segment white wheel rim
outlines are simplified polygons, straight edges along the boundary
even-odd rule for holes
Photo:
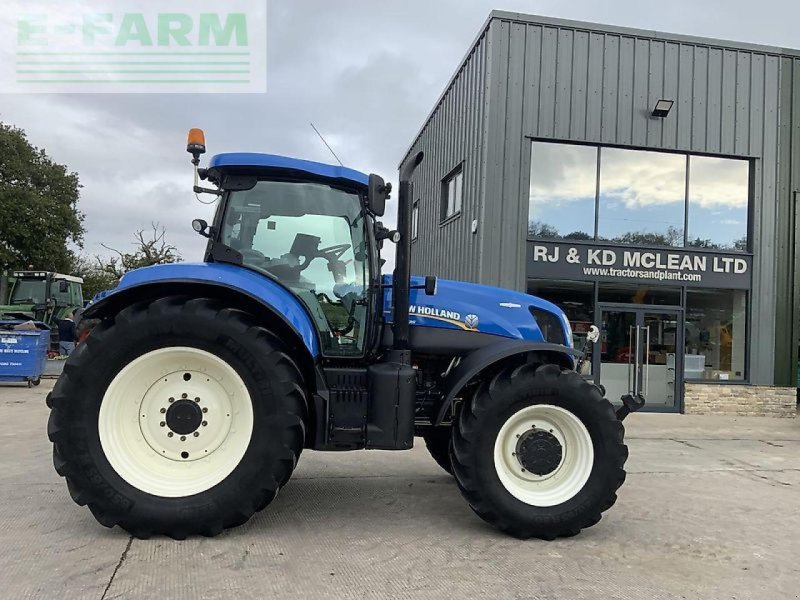
[[[131,485],[149,494],[166,497],[183,497],[206,491],[224,480],[239,464],[249,445],[253,429],[253,409],[250,395],[241,377],[227,362],[211,353],[191,347],[169,347],[146,353],[125,366],[114,378],[104,394],[99,413],[98,427],[101,445],[107,459],[118,475]],[[172,430],[166,424],[168,413],[172,424],[177,422],[173,416],[181,412],[192,415],[191,426],[195,425],[198,414],[202,420],[195,430],[184,434]],[[172,406],[182,400],[179,410]]]
[[[526,407],[512,415],[499,431],[494,448],[494,463],[498,477],[507,491],[520,501],[533,506],[554,506],[569,500],[579,493],[590,476],[594,460],[593,444],[588,431],[580,419],[571,412],[554,405],[541,404]],[[518,445],[523,437],[537,430],[544,431],[555,437],[562,449],[561,460],[552,471],[541,475],[534,474],[524,467],[517,455]]]

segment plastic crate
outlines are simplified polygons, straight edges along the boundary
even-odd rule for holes
[[[34,330],[9,330],[3,326],[19,324],[25,321],[0,321],[0,382],[26,382],[30,385],[37,385],[40,381],[46,362],[50,341],[50,332],[46,325],[36,322],[38,329]]]

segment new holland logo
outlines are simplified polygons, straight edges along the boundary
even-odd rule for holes
[[[465,317],[464,322],[467,327],[471,329],[477,329],[479,323],[479,319],[477,315],[473,314],[469,314]]]

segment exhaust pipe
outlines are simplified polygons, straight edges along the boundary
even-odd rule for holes
[[[411,242],[412,200],[413,185],[410,180],[415,170],[424,158],[423,152],[419,152],[401,167],[399,175],[398,212],[398,230],[402,235],[396,249],[396,263],[393,275],[393,349],[401,351],[409,350],[409,305],[411,266],[410,262]]]

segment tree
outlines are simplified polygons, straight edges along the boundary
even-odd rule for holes
[[[83,215],[77,208],[80,186],[78,175],[52,160],[44,151],[30,144],[23,130],[0,122],[0,269],[30,268],[57,271],[68,271],[74,258],[68,246],[71,242],[81,248],[84,234]]]
[[[651,246],[649,245],[662,246],[682,246],[683,236],[683,230],[670,225],[665,233],[633,232],[628,232],[620,236],[616,237],[613,241],[623,244],[642,245]]]
[[[165,239],[166,232],[164,227],[160,227],[158,223],[151,223],[151,230],[146,236],[144,228],[137,230],[134,235],[136,250],[131,253],[126,253],[106,245],[101,245],[117,255],[106,258],[96,257],[99,266],[102,271],[116,279],[120,279],[126,272],[143,267],[161,264],[171,264],[182,260],[175,246],[167,243]]]
[[[98,258],[90,259],[84,256],[76,255],[71,266],[70,273],[80,277],[84,280],[83,286],[83,293],[84,299],[89,300],[102,291],[112,289],[118,283],[118,278],[104,270]]]
[[[557,229],[553,226],[541,221],[529,221],[528,226],[528,237],[538,237],[550,239],[557,239],[561,238]]]

